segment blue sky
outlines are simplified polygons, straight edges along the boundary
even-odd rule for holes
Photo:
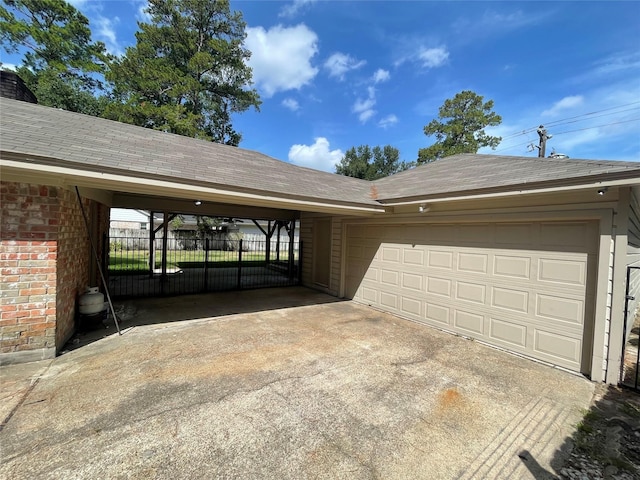
[[[548,141],[547,154],[553,149],[574,158],[640,161],[640,2],[588,1],[555,2],[459,1],[251,1],[231,1],[231,9],[241,11],[247,24],[247,41],[256,85],[263,101],[260,112],[249,111],[235,117],[234,126],[244,135],[241,147],[259,151],[279,159],[331,172],[346,150],[357,145],[392,145],[400,150],[402,160],[416,160],[418,149],[429,145],[435,140],[424,135],[423,127],[437,116],[441,103],[463,90],[471,90],[495,102],[494,110],[504,118],[502,124],[486,132],[504,137],[495,154],[537,156],[527,145],[539,143],[535,128],[542,123],[554,137]],[[120,54],[135,41],[136,21],[144,18],[144,1],[73,0],[73,4],[89,18],[95,39],[104,41],[112,53]],[[3,54],[3,63],[17,63],[16,59]]]

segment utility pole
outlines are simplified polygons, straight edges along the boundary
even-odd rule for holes
[[[543,125],[540,125],[537,130],[539,137],[539,145],[535,147],[539,149],[538,156],[539,158],[545,157],[546,145],[546,141],[552,137],[552,135],[548,134],[546,130]]]

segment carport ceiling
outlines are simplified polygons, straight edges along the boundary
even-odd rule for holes
[[[250,218],[258,220],[290,220],[299,218],[299,211],[295,210],[280,209],[203,201],[199,206],[194,202],[201,199],[197,198],[186,199],[141,195],[118,192],[114,192],[112,198],[112,207],[121,208],[134,208],[159,212],[165,211],[186,214],[243,218]]]

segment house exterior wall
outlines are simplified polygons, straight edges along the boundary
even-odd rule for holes
[[[0,193],[0,207],[2,227],[0,234],[0,364],[24,362],[53,357],[74,332],[77,296],[89,282],[91,271],[88,239],[75,192],[59,187],[2,181]],[[93,200],[83,199],[87,212],[94,212],[96,230],[105,232],[108,227],[107,208]]]
[[[60,223],[58,234],[58,256],[56,268],[57,289],[58,293],[56,301],[56,345],[61,346],[67,341],[74,332],[76,308],[76,300],[79,294],[83,293],[85,287],[93,284],[90,278],[90,262],[92,253],[80,207],[75,192],[61,189],[59,197],[60,213],[64,221]],[[91,210],[90,200],[84,199],[83,203],[86,213]]]
[[[302,284],[308,287],[316,289],[335,296],[339,296],[341,283],[342,261],[342,226],[343,218],[313,214],[302,212],[300,222],[300,239],[302,243]],[[316,219],[326,219],[330,219],[330,224],[331,228],[330,239],[331,243],[330,247],[329,286],[320,285],[314,282],[313,275],[314,256],[313,233],[313,224]]]
[[[612,266],[610,292],[610,319],[608,331],[608,337],[606,358],[605,381],[611,384],[619,383],[620,377],[621,361],[624,331],[626,276],[628,257],[629,222],[631,215],[631,188],[620,188],[613,223],[613,253],[611,262]]]

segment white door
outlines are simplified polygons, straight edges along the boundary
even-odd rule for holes
[[[528,222],[524,223],[508,223],[386,226],[357,224],[348,226],[346,240],[346,296],[389,312],[577,371],[587,373],[590,366],[597,242],[597,224],[593,222]]]

